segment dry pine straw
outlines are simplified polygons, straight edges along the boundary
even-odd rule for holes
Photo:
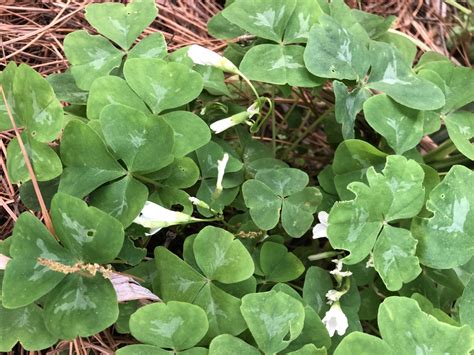
[[[10,61],[28,64],[44,75],[65,71],[67,65],[62,44],[64,37],[75,30],[84,29],[95,32],[85,21],[84,10],[85,5],[104,1],[28,1],[0,0],[0,71]],[[421,41],[433,50],[449,56],[459,63],[470,66],[468,46],[464,43],[458,43],[449,51],[446,45],[458,12],[440,0],[346,0],[351,7],[385,16],[392,15],[398,16],[395,28]],[[145,35],[158,31],[163,33],[171,51],[190,44],[199,44],[220,52],[227,43],[212,38],[207,33],[206,23],[211,16],[221,9],[220,2],[209,0],[157,0],[159,11],[158,17],[145,31]],[[14,222],[19,214],[25,209],[19,201],[18,188],[11,183],[6,172],[6,147],[15,134],[14,130],[0,132],[0,239],[10,235]],[[85,354],[89,352],[100,354],[112,354],[116,348],[129,342],[130,339],[112,336],[110,328],[96,336],[69,342],[61,342],[47,353],[56,354],[67,349],[70,354]],[[325,108],[327,102],[333,102],[332,94],[324,93],[322,102],[312,102],[307,92],[302,91],[293,99],[276,99],[283,104],[290,104],[297,99],[299,105],[311,109],[315,115]],[[322,132],[316,131],[305,139],[306,143],[313,144],[327,156],[331,157],[331,151]],[[433,149],[436,145],[426,138],[422,143],[422,148],[426,150]],[[276,118],[282,124],[282,116],[277,111]],[[22,349],[18,349],[15,354],[27,353]],[[270,139],[262,135],[261,140]]]

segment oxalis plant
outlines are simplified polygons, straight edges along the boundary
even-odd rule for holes
[[[11,351],[18,341],[26,351],[44,350],[60,341],[91,336],[109,328],[134,340],[116,350],[118,354],[421,354],[469,354],[474,348],[474,175],[472,171],[474,123],[471,103],[474,98],[474,72],[434,52],[425,52],[415,62],[418,42],[390,28],[394,20],[351,9],[341,0],[234,0],[209,21],[209,33],[230,43],[222,55],[195,45],[169,53],[162,33],[141,34],[157,15],[155,0],[135,0],[126,5],[115,3],[88,4],[84,15],[98,34],[80,30],[65,36],[64,51],[70,65],[69,71],[44,78],[25,64],[9,63],[0,76],[2,99],[0,127],[17,133],[6,149],[9,181],[20,186],[20,199],[30,212],[21,213],[12,232],[0,244],[0,351]],[[316,174],[305,160],[316,151],[305,139],[317,130],[336,151]],[[423,137],[431,137],[439,146],[427,153],[419,144]],[[32,212],[41,210],[45,225]]]

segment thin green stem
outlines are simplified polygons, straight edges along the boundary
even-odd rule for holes
[[[256,89],[249,79],[242,73],[239,71],[238,73],[251,89],[253,92],[257,100],[259,99],[259,95]]]
[[[456,150],[456,148],[454,144],[451,140],[452,139],[448,139],[440,145],[435,149],[429,152],[423,157],[425,162],[429,163],[443,159],[448,155],[454,151]]]
[[[440,161],[436,161],[430,164],[433,168],[437,170],[451,167],[453,165],[457,164],[461,164],[470,162],[470,160],[466,157],[463,155],[459,154],[454,156],[444,159],[446,160]]]

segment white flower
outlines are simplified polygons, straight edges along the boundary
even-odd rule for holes
[[[161,229],[165,227],[181,224],[185,224],[201,220],[190,216],[184,213],[170,210],[148,200],[139,215],[135,218],[133,222],[141,225],[146,228],[150,228],[150,233],[147,235],[152,235]]]
[[[245,111],[236,114],[227,118],[222,119],[215,122],[210,125],[211,130],[216,134],[218,134],[230,128],[246,121],[249,117],[249,112]]]
[[[336,268],[329,272],[333,275],[341,277],[348,277],[352,275],[352,272],[348,271],[342,271],[342,267],[343,267],[342,261],[338,259],[331,260],[336,264]]]
[[[222,184],[225,172],[226,167],[229,159],[229,154],[225,153],[222,159],[217,161],[217,166],[218,172],[216,184],[216,188],[212,196],[214,200],[218,198],[222,192],[223,190],[223,186]]]
[[[341,308],[339,302],[335,302],[327,312],[322,320],[327,329],[329,334],[332,338],[336,331],[338,335],[342,336],[346,331],[348,327],[348,320]]]
[[[331,304],[335,302],[338,302],[340,299],[345,293],[346,292],[343,292],[335,290],[329,290],[326,294],[326,298],[328,299],[328,303]]]
[[[239,74],[239,70],[231,61],[215,52],[208,49],[204,47],[197,45],[191,45],[187,53],[194,63],[201,65],[212,66],[221,69],[221,70],[235,74]]]
[[[232,127],[244,122],[248,123],[251,126],[252,122],[247,120],[251,118],[255,115],[259,113],[258,103],[255,102],[244,111],[223,119],[219,120],[215,122],[210,125],[211,130],[216,134],[218,134]]]
[[[322,211],[318,213],[318,215],[319,223],[314,226],[312,231],[313,233],[313,239],[325,238],[329,237],[327,236],[328,218],[329,216],[327,212],[323,211]]]

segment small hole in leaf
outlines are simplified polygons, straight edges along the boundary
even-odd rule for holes
[[[94,237],[95,235],[95,230],[88,230],[86,234],[87,234],[88,237]]]
[[[37,135],[37,133],[34,129],[32,132],[31,130],[31,136],[33,136],[33,137]]]

